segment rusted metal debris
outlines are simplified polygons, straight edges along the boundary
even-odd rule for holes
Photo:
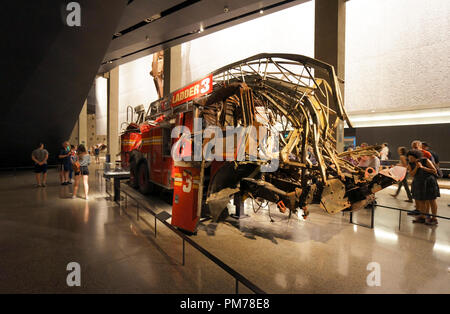
[[[217,219],[222,213],[224,202],[217,202],[220,194],[225,200],[231,196],[223,191],[239,188],[239,192],[246,197],[264,199],[279,205],[280,210],[287,208],[294,213],[300,208],[305,209],[308,204],[317,203],[329,213],[360,209],[373,199],[374,186],[385,187],[395,183],[399,178],[386,171],[368,178],[365,171],[347,161],[344,157],[350,155],[356,158],[365,155],[377,155],[377,147],[373,146],[341,154],[337,154],[335,132],[339,121],[345,121],[351,126],[350,122],[344,108],[338,80],[333,67],[317,60],[302,56],[286,54],[261,54],[235,63],[213,72],[214,90],[212,94],[196,102],[200,109],[200,116],[206,120],[206,124],[217,126],[224,130],[228,126],[245,126],[265,127],[272,136],[278,130],[280,147],[278,155],[280,163],[277,171],[265,173],[257,172],[264,160],[235,162],[234,171],[239,172],[244,166],[249,170],[243,171],[239,181],[227,179],[230,176],[218,176],[216,180],[229,180],[229,185],[220,185],[223,189],[216,191],[210,190],[206,202],[213,217]],[[309,159],[308,148],[312,151],[315,161],[314,163]]]
[[[402,179],[405,173],[399,170],[384,170],[377,174],[369,173],[349,162],[349,155],[356,159],[362,156],[377,154],[377,147],[370,147],[339,154],[336,150],[336,129],[341,120],[352,126],[344,108],[338,79],[332,66],[312,58],[291,54],[259,54],[218,69],[209,76],[213,81],[212,92],[181,102],[180,97],[189,97],[188,91],[174,92],[172,100],[165,98],[151,104],[145,115],[144,123],[151,127],[157,126],[170,127],[175,125],[183,112],[192,112],[194,118],[203,118],[203,130],[208,127],[217,127],[225,133],[227,127],[252,127],[267,130],[268,136],[263,139],[245,135],[239,146],[244,150],[245,159],[230,161],[207,161],[185,162],[186,166],[201,169],[198,200],[198,211],[217,220],[225,215],[228,201],[238,194],[239,199],[251,198],[259,201],[264,200],[275,203],[282,212],[289,210],[289,215],[301,209],[306,217],[308,204],[318,204],[329,213],[336,213],[345,210],[357,210],[367,205],[373,198],[374,193]],[[133,150],[129,155],[131,164],[148,156]],[[263,168],[268,166],[276,159],[279,164],[275,171],[263,172]],[[279,141],[279,151],[273,151],[265,148]],[[212,139],[202,139],[203,148]],[[256,154],[249,149],[255,146],[258,150]],[[224,150],[224,158],[230,153]],[[231,154],[237,154],[234,149]]]

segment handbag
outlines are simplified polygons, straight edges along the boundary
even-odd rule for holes
[[[73,171],[76,173],[80,172],[81,166],[78,160],[76,161],[72,164]]]

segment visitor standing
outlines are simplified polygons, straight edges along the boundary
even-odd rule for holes
[[[99,157],[100,151],[100,147],[99,145],[95,145],[94,149],[94,153],[95,159],[96,164],[99,164]]]
[[[430,152],[427,151],[422,148],[422,142],[419,140],[414,140],[411,144],[411,148],[414,150],[418,150],[422,152],[422,156],[428,159],[432,160],[432,156]]]
[[[383,143],[381,146],[382,148],[380,152],[380,159],[383,163],[383,161],[387,161],[389,158],[389,148],[387,143]]]
[[[82,177],[83,181],[84,191],[85,195],[85,199],[88,200],[89,186],[88,181],[89,171],[88,167],[90,163],[90,156],[87,151],[84,145],[80,143],[77,150],[77,158],[74,164],[75,180],[72,198],[76,198],[80,180]]]
[[[437,213],[437,207],[436,198],[440,196],[439,188],[436,177],[437,171],[430,159],[423,157],[421,150],[412,150],[407,153],[409,163],[408,166],[408,171],[413,178],[412,187],[412,195],[416,203],[416,208],[422,213],[412,222],[417,223],[424,223],[428,225],[437,225],[437,220],[435,216]],[[429,218],[429,208],[433,216],[434,217]]]
[[[76,154],[75,147],[74,145],[70,145],[70,151],[69,160],[70,164],[69,169],[69,181],[71,182],[75,181],[73,179],[73,164],[76,160]]]
[[[361,156],[360,161],[359,159],[358,167],[365,169],[369,168],[373,168],[375,171],[375,173],[378,173],[380,166],[380,160],[377,156],[373,155],[367,155],[365,156]]]
[[[36,183],[37,181],[36,187],[41,187],[39,186],[45,187],[46,185],[47,169],[48,151],[44,148],[44,144],[40,143],[38,148],[32,151],[31,157],[35,164],[34,170],[36,178]],[[42,177],[41,179],[41,175],[42,173]]]
[[[400,192],[402,187],[404,187],[406,193],[408,198],[409,199],[404,201],[409,202],[413,202],[412,194],[411,193],[407,180],[408,175],[405,175],[404,179],[400,182],[398,184],[398,188],[396,193],[391,196],[396,197],[398,196]],[[407,152],[406,148],[402,146],[398,148],[399,160],[398,166],[402,167],[407,168],[408,164]]]
[[[64,185],[71,184],[69,181],[69,174],[70,162],[69,158],[70,154],[70,146],[69,142],[65,141],[64,141],[58,155],[58,167],[60,178],[61,185]]]
[[[432,155],[432,160],[438,173],[438,177],[443,177],[443,174],[440,168],[440,159],[438,155],[435,151],[432,151],[430,146],[428,143],[424,142],[422,142],[422,149],[428,152]]]

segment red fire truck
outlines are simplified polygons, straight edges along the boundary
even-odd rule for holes
[[[135,122],[129,124],[125,131],[121,136],[121,151],[122,167],[130,170],[130,182],[133,187],[138,189],[145,194],[151,193],[155,185],[168,190],[173,190],[172,224],[187,232],[194,232],[200,215],[198,203],[198,197],[200,174],[200,168],[181,162],[175,163],[171,155],[171,149],[178,139],[171,139],[171,130],[177,126],[184,126],[191,130],[193,129],[194,114],[195,109],[191,101],[212,93],[212,75],[208,76],[173,93],[169,96],[152,103],[145,114],[140,106],[137,112],[138,117]],[[179,150],[180,156],[187,156],[191,154],[191,146],[189,141]]]
[[[339,120],[351,125],[343,106],[338,80],[332,66],[312,58],[289,54],[259,54],[223,67],[203,78],[152,103],[146,112],[142,105],[135,108],[138,118],[129,123],[121,136],[121,153],[122,167],[130,170],[130,184],[144,193],[150,193],[156,186],[173,191],[172,216],[171,223],[180,229],[195,233],[200,216],[207,215],[215,221],[227,214],[227,205],[233,197],[237,208],[242,207],[244,198],[251,198],[260,208],[264,201],[276,205],[281,212],[301,213],[306,217],[308,212],[306,205],[317,204],[328,213],[334,214],[344,210],[353,211],[364,207],[373,200],[374,193],[403,179],[405,172],[403,168],[382,170],[378,174],[372,169],[360,169],[345,158],[377,155],[376,146],[338,154],[335,147],[336,140],[335,133]],[[213,149],[222,157],[211,160],[203,157],[203,145],[207,146],[212,139],[200,139],[200,158],[184,158],[198,156],[196,136],[210,127],[220,130],[220,138],[227,128],[254,127],[269,130],[269,136],[255,138],[246,133],[235,141],[233,136],[233,143],[230,150]],[[189,130],[189,137],[182,134],[172,134],[177,127]],[[234,157],[242,150],[248,159],[240,160]],[[267,172],[265,167],[272,164],[273,159],[277,166]],[[250,152],[249,147],[258,147],[258,153]],[[268,147],[278,147],[278,151],[267,150]],[[199,127],[196,118],[201,118],[202,123]]]

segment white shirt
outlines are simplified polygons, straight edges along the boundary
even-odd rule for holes
[[[383,160],[388,160],[389,149],[386,145],[385,147],[383,147],[380,153],[380,159]]]

